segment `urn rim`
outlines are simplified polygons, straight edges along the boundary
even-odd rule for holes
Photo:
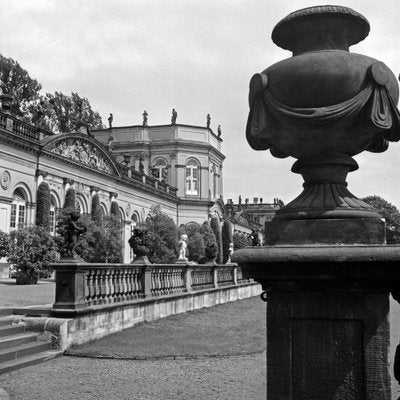
[[[277,23],[272,32],[271,37],[274,43],[281,48],[295,52],[296,42],[302,35],[302,31],[304,24],[307,19],[310,24],[315,23],[316,20],[324,18],[339,18],[343,19],[346,29],[346,36],[349,46],[356,44],[363,40],[368,36],[370,29],[369,21],[361,14],[354,10],[348,7],[333,5],[323,5],[321,6],[314,6],[300,9],[291,13]]]

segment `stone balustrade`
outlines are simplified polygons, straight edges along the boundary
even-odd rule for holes
[[[59,314],[78,313],[95,306],[117,305],[129,301],[182,294],[190,292],[216,288],[223,286],[236,285],[251,281],[243,278],[241,268],[235,264],[222,265],[160,264],[145,265],[133,264],[110,264],[76,263],[61,262],[52,266],[56,271],[56,298],[53,308],[53,314]]]
[[[7,113],[0,112],[0,128],[9,130],[18,135],[26,138],[33,141],[38,141],[46,137],[53,135],[53,133],[36,127],[26,123],[22,121]]]

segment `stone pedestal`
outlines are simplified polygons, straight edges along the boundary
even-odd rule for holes
[[[389,294],[400,285],[400,246],[278,246],[242,249],[234,253],[234,261],[241,265],[244,277],[251,277],[260,282],[267,294],[267,399],[288,400],[306,399],[311,400],[332,399],[371,400],[387,400],[391,399],[388,361],[389,341]]]

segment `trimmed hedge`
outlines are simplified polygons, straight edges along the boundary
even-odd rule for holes
[[[223,251],[222,238],[221,227],[219,218],[214,216],[215,217],[212,217],[210,222],[210,226],[214,233],[216,239],[218,252],[217,251],[217,256],[216,261],[218,264],[222,264],[223,260]]]
[[[51,229],[50,228],[50,216],[51,198],[49,185],[45,182],[42,182],[39,186],[37,191],[36,208],[36,225],[42,227],[47,230]]]
[[[63,209],[71,209],[75,210],[76,206],[75,207],[76,201],[76,194],[74,189],[73,188],[69,188],[66,193],[64,205],[63,204]]]
[[[96,194],[92,197],[91,212],[91,217],[92,221],[96,223],[96,225],[100,226],[102,223],[102,216],[100,203],[99,196],[100,195]]]

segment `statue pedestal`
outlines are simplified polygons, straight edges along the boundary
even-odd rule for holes
[[[291,400],[306,399],[310,400],[331,399],[372,399],[389,400],[391,396],[388,364],[389,338],[389,294],[396,291],[400,283],[400,246],[278,246],[242,249],[234,253],[233,261],[239,263],[242,268],[244,278],[252,278],[261,283],[267,295],[267,398]]]

